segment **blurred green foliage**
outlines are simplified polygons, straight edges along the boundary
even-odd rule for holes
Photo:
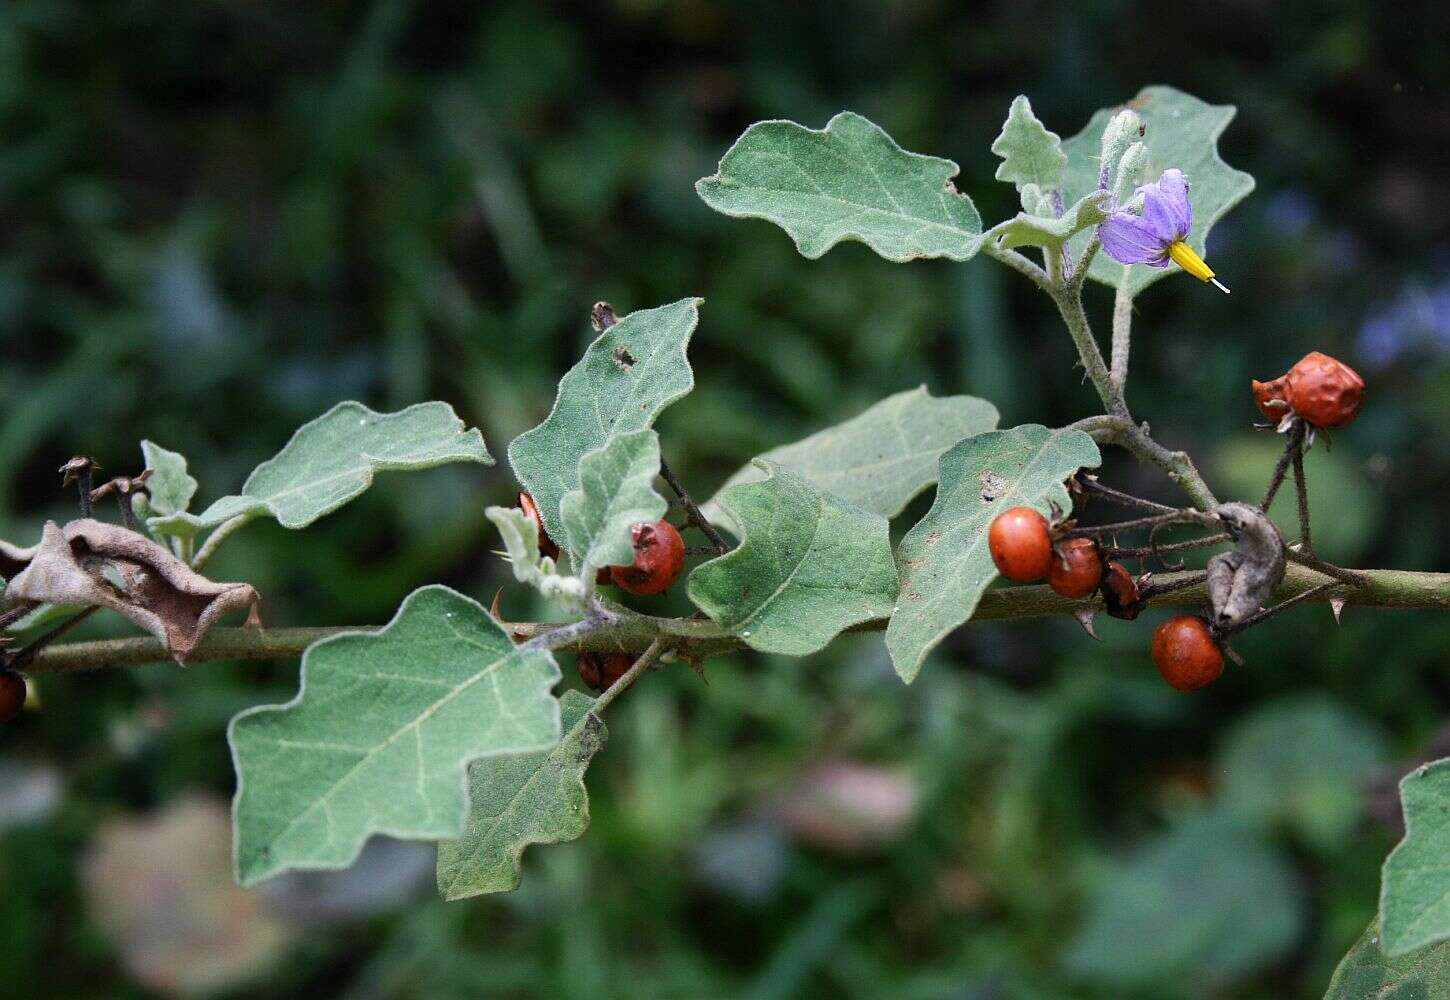
[[[70,508],[53,470],[81,450],[117,473],[139,469],[141,438],[187,455],[202,505],[230,492],[300,424],[347,397],[384,409],[441,397],[483,430],[495,453],[546,413],[555,381],[589,339],[588,306],[601,297],[626,310],[705,295],[692,357],[700,385],[659,427],[669,461],[704,496],[746,459],[916,385],[989,397],[1012,423],[1065,423],[1095,406],[1047,301],[990,262],[891,265],[852,245],[807,263],[773,227],[712,214],[691,188],[749,122],[782,116],[818,126],[844,107],[869,115],[907,148],[953,158],[989,224],[1016,208],[987,148],[1017,92],[1064,137],[1101,107],[1159,81],[1241,109],[1220,148],[1260,186],[1215,232],[1207,255],[1234,295],[1167,280],[1140,299],[1130,398],[1161,439],[1195,452],[1223,493],[1254,497],[1269,458],[1246,387],[1317,347],[1359,366],[1371,386],[1365,416],[1311,458],[1322,543],[1361,564],[1443,569],[1450,546],[1450,364],[1450,113],[1443,48],[1450,16],[1443,4],[954,4],[940,0],[831,4],[613,0],[593,5],[12,0],[0,7],[0,536],[25,541]],[[1191,698],[1162,687],[1146,655],[1150,623],[1101,625],[1101,646],[1063,622],[970,627],[946,643],[910,689],[893,679],[878,636],[844,641],[805,663],[756,656],[655,675],[611,711],[612,741],[590,770],[594,826],[579,843],[530,851],[518,893],[448,906],[430,898],[302,925],[285,960],[238,995],[372,997],[1316,997],[1375,911],[1379,864],[1396,835],[1341,798],[1371,764],[1418,755],[1450,709],[1445,620],[1430,614],[1351,612],[1337,629],[1324,609],[1301,609],[1241,639],[1248,666]],[[44,709],[0,733],[3,762],[54,762],[65,783],[56,811],[0,833],[0,965],[15,996],[146,997],[87,912],[81,871],[99,828],[199,791],[229,796],[233,779],[222,731],[235,710],[292,695],[296,664],[149,668],[43,679]],[[485,600],[506,581],[482,507],[512,497],[508,470],[453,469],[384,478],[365,498],[299,535],[262,523],[235,538],[209,569],[257,585],[276,623],[382,622],[416,585],[441,580]],[[802,823],[779,804],[823,763],[844,762],[908,781],[910,821],[887,830],[850,827],[861,793],[848,781],[828,822]],[[1194,886],[1215,871],[1214,885],[1286,883],[1254,933]],[[1246,763],[1269,708],[1281,698],[1312,698],[1314,725],[1285,725],[1280,760]],[[1109,481],[1167,498],[1161,479],[1112,456]],[[1325,724],[1346,726],[1359,750],[1320,760]],[[506,614],[544,612],[511,587]],[[1088,301],[1103,330],[1110,298],[1095,288]]]

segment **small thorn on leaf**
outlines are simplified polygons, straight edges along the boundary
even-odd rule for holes
[[[1341,618],[1342,612],[1347,602],[1346,598],[1342,597],[1332,597],[1329,601],[1330,606],[1337,624],[1341,623]]]
[[[1094,621],[1096,613],[1095,609],[1084,607],[1072,612],[1073,616],[1086,633],[1095,640],[1102,641],[1100,636],[1095,632]]]

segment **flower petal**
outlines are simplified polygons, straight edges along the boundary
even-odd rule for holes
[[[1176,168],[1164,171],[1156,184],[1146,185],[1140,189],[1144,196],[1143,218],[1152,226],[1154,232],[1169,243],[1184,239],[1191,228],[1193,219],[1192,207],[1188,195],[1188,184],[1182,172]]]
[[[1144,218],[1125,212],[1117,212],[1100,224],[1097,231],[1104,250],[1114,260],[1123,264],[1142,263],[1160,267],[1166,266],[1168,241],[1162,240]]]

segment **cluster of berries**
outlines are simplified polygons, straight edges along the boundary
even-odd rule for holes
[[[1127,620],[1136,619],[1148,602],[1140,580],[1135,580],[1121,562],[1105,558],[1096,539],[1064,536],[1061,526],[1054,528],[1040,512],[1028,507],[1014,507],[995,517],[988,531],[988,547],[994,563],[1005,578],[1019,583],[1038,583],[1045,580],[1053,591],[1068,598],[1085,598],[1099,591],[1107,614]],[[1152,643],[1152,656],[1167,683],[1180,690],[1196,690],[1218,679],[1224,668],[1224,655],[1208,623],[1198,616],[1177,616],[1159,626]]]
[[[666,519],[651,523],[638,523],[631,529],[635,560],[630,565],[606,567],[599,570],[596,577],[597,584],[613,584],[630,593],[638,595],[652,595],[662,593],[675,582],[683,571],[686,551],[680,531]],[[602,691],[613,685],[633,664],[634,658],[627,653],[601,654],[581,652],[577,661],[581,679],[591,689]],[[537,525],[540,554],[555,559],[559,558],[560,550],[545,529],[537,504],[528,492],[520,492],[516,505]]]

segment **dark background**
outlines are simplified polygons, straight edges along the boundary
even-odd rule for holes
[[[116,472],[137,470],[142,437],[187,454],[204,503],[231,491],[299,425],[344,398],[387,409],[443,398],[483,431],[495,455],[547,412],[556,380],[589,339],[588,306],[602,297],[624,311],[699,294],[707,300],[691,353],[699,387],[659,424],[669,461],[705,496],[745,459],[916,385],[989,397],[1010,423],[1069,423],[1096,406],[1048,301],[992,262],[891,264],[852,244],[808,263],[774,227],[711,214],[691,187],[751,121],[782,116],[817,127],[842,108],[867,114],[909,149],[950,157],[989,224],[1017,208],[987,149],[1017,92],[1062,136],[1153,82],[1240,107],[1220,149],[1259,186],[1211,235],[1208,258],[1234,295],[1170,277],[1140,299],[1130,401],[1163,441],[1192,451],[1222,496],[1256,497],[1278,444],[1254,430],[1248,378],[1277,375],[1310,348],[1345,358],[1370,382],[1366,413],[1311,460],[1321,551],[1355,566],[1446,566],[1450,340],[1448,9],[1440,3],[664,3],[308,3],[9,0],[0,12],[0,536],[29,544],[44,518],[70,516],[54,469],[82,450]],[[1104,624],[1101,647],[1064,621],[975,626],[952,637],[910,690],[893,679],[878,636],[844,641],[806,662],[747,657],[652,676],[611,711],[612,742],[589,773],[595,823],[580,843],[530,850],[518,894],[445,906],[432,898],[426,856],[372,852],[350,876],[285,882],[262,901],[226,889],[224,804],[233,787],[224,721],[241,707],[291,696],[296,664],[167,666],[40,680],[43,708],[1,732],[0,968],[15,996],[116,997],[216,984],[236,995],[372,997],[1314,997],[1373,913],[1395,811],[1359,793],[1426,751],[1450,704],[1445,619],[1426,612],[1349,612],[1338,629],[1322,607],[1295,611],[1241,641],[1249,665],[1193,697],[1164,688],[1146,655],[1151,622]],[[364,498],[299,535],[258,523],[229,543],[210,575],[255,583],[275,624],[379,623],[413,587],[440,580],[486,600],[506,579],[481,509],[514,491],[506,465],[384,477]],[[1228,823],[1225,749],[1259,718],[1286,722],[1267,807]],[[1169,499],[1165,482],[1113,456],[1113,482]],[[1216,908],[1212,889],[1238,879],[1269,896]],[[21,786],[62,790],[18,820]],[[1331,739],[1299,735],[1298,711],[1329,719]],[[1093,287],[1088,306],[1104,335],[1110,296]],[[541,613],[509,589],[505,613]],[[242,952],[251,979],[217,971]],[[1152,875],[1163,839],[1184,847]],[[1255,851],[1270,874],[1234,872]]]

